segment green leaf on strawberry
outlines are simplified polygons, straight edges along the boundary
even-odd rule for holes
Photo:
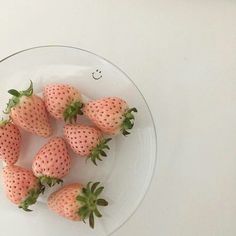
[[[43,186],[48,185],[50,187],[52,187],[56,185],[57,184],[62,184],[63,182],[63,180],[58,178],[50,177],[46,176],[42,176],[40,177],[39,178],[40,182]]]
[[[3,117],[0,121],[0,127],[2,127],[9,123],[11,121],[9,120],[4,120]]]
[[[121,125],[121,131],[124,136],[126,136],[130,134],[130,132],[128,130],[132,129],[134,125],[134,122],[135,118],[133,114],[131,113],[134,112],[138,112],[136,108],[131,108],[129,109],[125,112],[123,116],[124,116],[124,119]]]
[[[20,98],[24,96],[30,97],[31,95],[32,97],[33,91],[33,84],[31,80],[30,81],[30,85],[27,89],[22,91],[18,91],[14,89],[12,89],[8,90],[8,93],[12,95],[12,97],[7,104],[7,107],[4,112],[5,114],[9,114],[11,110],[11,108],[12,108],[17,105],[20,101]]]
[[[100,183],[99,182],[93,183],[89,182],[86,187],[83,188],[81,194],[76,197],[76,199],[79,203],[81,206],[78,211],[77,213],[80,217],[84,224],[86,219],[89,219],[89,224],[91,228],[94,228],[95,223],[94,219],[94,215],[99,218],[103,216],[102,215],[98,210],[98,206],[107,206],[108,202],[104,199],[100,199],[98,198],[99,196],[102,192],[104,188],[105,187],[98,187]]]
[[[106,144],[113,139],[109,138],[106,138],[108,139],[102,139],[98,145],[97,143],[97,146],[93,148],[90,154],[87,158],[87,159],[91,159],[92,162],[96,165],[97,165],[97,160],[102,161],[101,156],[106,157],[107,155],[105,151],[103,150],[106,149],[110,149],[108,145]]]
[[[41,186],[37,189],[32,189],[30,190],[28,195],[25,200],[20,203],[19,208],[24,209],[22,210],[29,212],[33,210],[29,209],[29,206],[34,204],[36,203],[39,196],[39,195],[44,193],[45,187],[43,185],[39,185]]]
[[[74,102],[68,106],[67,107],[64,112],[63,114],[64,118],[65,123],[66,122],[69,121],[69,123],[77,122],[76,121],[78,113],[79,115],[83,115],[83,113],[82,109],[84,105],[81,101],[77,101],[75,102]]]

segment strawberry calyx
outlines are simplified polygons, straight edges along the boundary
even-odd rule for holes
[[[64,118],[65,123],[66,122],[69,121],[69,123],[71,123],[76,122],[77,116],[78,115],[83,115],[83,113],[82,109],[84,106],[84,105],[81,101],[77,100],[79,101],[75,101],[69,105],[68,105],[63,114]]]
[[[4,112],[5,114],[9,114],[11,110],[11,108],[12,108],[17,105],[20,101],[20,98],[24,96],[30,97],[31,95],[32,97],[33,91],[33,84],[31,80],[30,81],[30,87],[29,85],[28,89],[22,91],[18,91],[14,89],[12,89],[8,90],[8,93],[12,95],[12,98],[10,98],[7,104],[7,107]]]
[[[135,117],[134,116],[132,113],[133,112],[138,112],[136,108],[134,108],[136,107],[128,109],[124,114],[123,113],[124,119],[121,125],[121,131],[124,136],[126,136],[130,134],[130,132],[126,130],[129,130],[133,128],[134,124]]]
[[[9,123],[11,121],[9,119],[5,120],[2,118],[0,121],[0,127],[2,127]]]
[[[22,201],[18,207],[24,210],[24,211],[28,212],[33,211],[28,207],[36,203],[39,196],[39,195],[44,193],[45,188],[44,186],[40,184],[39,188],[37,189],[31,189],[28,194],[28,196],[24,199],[26,200]]]
[[[107,155],[105,151],[104,150],[104,149],[108,149],[108,150],[110,149],[108,145],[106,144],[113,139],[109,138],[106,138],[108,139],[103,138],[105,139],[101,139],[100,141],[97,145],[97,146],[92,149],[89,156],[88,155],[87,159],[91,159],[91,160],[97,167],[97,160],[102,161],[101,156],[106,157]]]
[[[94,182],[96,183],[89,182],[86,187],[82,188],[82,192],[76,198],[76,199],[80,205],[81,206],[77,212],[83,222],[86,223],[85,220],[89,218],[89,224],[91,228],[94,228],[95,223],[94,220],[94,216],[101,218],[102,216],[98,209],[98,206],[103,206],[103,207],[108,205],[108,203],[105,199],[99,198],[99,196],[105,188],[102,186],[98,187],[100,183],[101,182]]]
[[[41,176],[40,178],[39,176],[39,180],[41,184],[41,185],[46,186],[46,185],[50,187],[52,187],[56,185],[57,184],[62,184],[63,182],[63,180],[62,179],[46,176]]]

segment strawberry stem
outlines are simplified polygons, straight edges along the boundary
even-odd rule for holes
[[[51,177],[45,176],[41,176],[40,178],[39,176],[39,180],[41,184],[42,185],[44,186],[49,185],[47,186],[52,187],[57,184],[62,184],[63,182],[64,181],[58,178]]]
[[[36,203],[38,198],[41,193],[43,194],[45,189],[45,187],[44,186],[40,184],[39,188],[37,189],[31,189],[28,194],[28,195],[25,200],[20,203],[19,208],[23,209],[24,211],[29,212],[33,210],[29,209],[29,206],[34,204]]]
[[[135,117],[134,116],[132,113],[133,112],[138,112],[136,108],[134,107],[135,108],[131,108],[126,111],[123,116],[124,116],[124,118],[123,122],[121,126],[121,131],[124,136],[126,136],[130,134],[130,132],[126,130],[129,130],[133,128],[134,124]]]
[[[81,206],[78,211],[77,213],[80,217],[84,224],[86,219],[89,219],[89,224],[91,228],[94,228],[95,223],[94,219],[94,215],[99,218],[103,216],[102,215],[98,210],[98,206],[107,206],[108,202],[104,199],[100,199],[99,196],[102,192],[104,189],[104,187],[99,187],[97,186],[101,183],[97,182],[92,184],[92,182],[89,182],[86,187],[82,188],[82,193],[76,197],[76,199]]]
[[[33,92],[33,84],[31,80],[30,81],[30,87],[29,85],[28,89],[22,91],[18,91],[14,89],[12,89],[8,90],[8,93],[12,95],[12,98],[10,98],[7,104],[7,106],[4,112],[5,114],[9,114],[11,110],[11,108],[12,108],[17,105],[20,101],[20,99],[22,96],[26,96],[28,97],[32,96]]]
[[[108,149],[108,150],[110,149],[108,145],[106,144],[113,139],[109,138],[106,138],[108,139],[102,139],[97,146],[92,149],[90,154],[87,159],[91,159],[91,160],[97,167],[97,162],[96,162],[97,160],[102,161],[101,156],[104,157],[108,156],[107,155],[105,151],[104,150],[104,149]]]
[[[76,101],[74,102],[69,105],[68,105],[63,114],[64,118],[64,120],[65,122],[69,121],[69,123],[77,122],[76,121],[77,119],[77,115],[83,115],[83,113],[82,109],[84,105],[81,101]]]

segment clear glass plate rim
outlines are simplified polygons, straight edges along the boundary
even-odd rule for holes
[[[48,44],[50,45],[46,45],[36,46],[24,49],[11,54],[4,58],[0,60],[0,64],[1,63],[14,56],[20,54],[24,52],[42,48],[66,48],[78,50],[86,52],[95,56],[107,62],[112,65],[116,68],[123,74],[126,76],[126,77],[133,85],[137,90],[142,97],[148,109],[151,119],[154,132],[155,142],[155,154],[153,166],[151,175],[150,176],[149,181],[146,187],[145,192],[141,198],[139,202],[133,211],[127,219],[120,225],[111,232],[108,236],[111,235],[120,229],[123,225],[129,221],[131,217],[135,214],[138,209],[143,201],[145,197],[152,182],[155,171],[157,167],[157,131],[152,113],[148,104],[145,98],[138,87],[137,86],[134,82],[128,75],[128,74],[112,62],[105,58],[99,55],[88,50],[73,46],[64,45],[56,44]]]

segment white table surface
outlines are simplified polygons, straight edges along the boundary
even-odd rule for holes
[[[66,0],[0,0],[0,59],[16,51],[38,45],[55,44],[71,45],[90,50],[112,61],[129,74],[144,95],[152,111],[158,131],[158,165],[150,188],[141,206],[134,215],[114,236],[142,235],[179,236],[236,236],[236,230],[236,67],[236,1],[232,0],[130,0],[126,1]]]

